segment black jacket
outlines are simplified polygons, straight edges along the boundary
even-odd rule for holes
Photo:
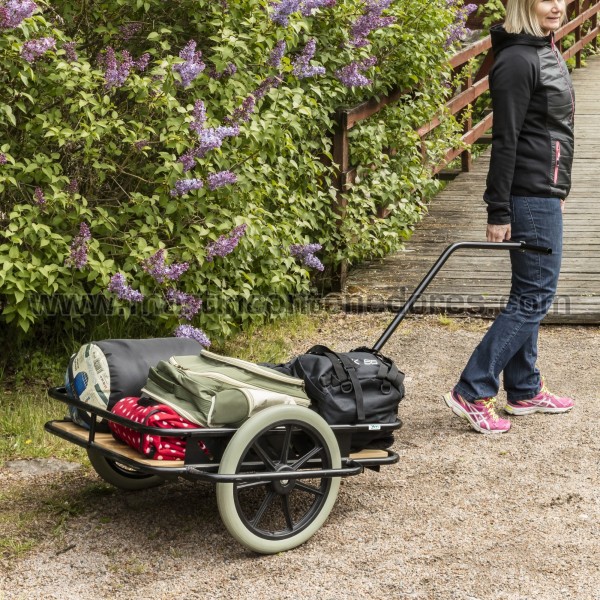
[[[552,34],[546,37],[537,37],[526,34],[508,34],[501,25],[492,27],[491,33],[495,62],[490,74],[490,86],[494,116],[491,160],[484,199],[488,206],[488,224],[510,224],[509,195],[566,198],[570,189],[574,142],[573,130],[575,108],[574,91],[565,61],[555,44]]]

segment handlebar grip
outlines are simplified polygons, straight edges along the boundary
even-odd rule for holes
[[[521,244],[521,250],[529,252],[532,252],[549,255],[552,254],[552,248],[548,247],[544,247],[532,244],[528,244],[524,242],[520,242]]]

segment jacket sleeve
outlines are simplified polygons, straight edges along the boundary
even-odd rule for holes
[[[490,165],[484,197],[487,207],[489,224],[510,224],[510,195],[514,174],[517,151],[518,140],[538,78],[537,65],[525,55],[504,51],[497,60],[490,76],[490,84],[493,113],[492,148]]]

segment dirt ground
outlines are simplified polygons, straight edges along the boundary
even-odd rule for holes
[[[29,520],[38,540],[32,550],[0,559],[0,600],[32,599],[97,600],[108,598],[197,599],[235,598],[339,600],[343,599],[496,600],[600,600],[599,391],[600,327],[542,327],[539,364],[551,388],[574,397],[577,403],[571,414],[510,417],[514,427],[507,435],[485,436],[473,431],[444,405],[440,396],[452,386],[468,356],[489,323],[484,321],[413,317],[406,320],[384,349],[406,373],[407,395],[399,410],[404,426],[396,435],[395,449],[401,457],[398,464],[343,480],[337,501],[326,524],[303,546],[283,554],[258,557],[234,542],[220,522],[213,486],[184,481],[141,492],[114,491],[88,470],[27,480],[0,470],[0,516]],[[332,315],[324,319],[320,331],[298,343],[297,353],[320,341],[342,351],[377,339],[390,315]]]

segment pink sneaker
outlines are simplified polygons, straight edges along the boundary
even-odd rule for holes
[[[443,398],[445,402],[453,411],[457,415],[468,420],[473,429],[481,433],[487,434],[492,433],[503,433],[509,431],[511,426],[510,421],[500,418],[495,411],[496,397],[480,399],[474,402],[469,402],[463,399],[459,394],[453,390],[449,393],[445,394]]]
[[[566,397],[560,397],[550,392],[546,386],[544,378],[542,376],[542,387],[539,393],[533,398],[524,400],[507,402],[504,410],[509,414],[518,416],[536,413],[561,413],[566,412],[572,409],[574,405],[573,399]]]

